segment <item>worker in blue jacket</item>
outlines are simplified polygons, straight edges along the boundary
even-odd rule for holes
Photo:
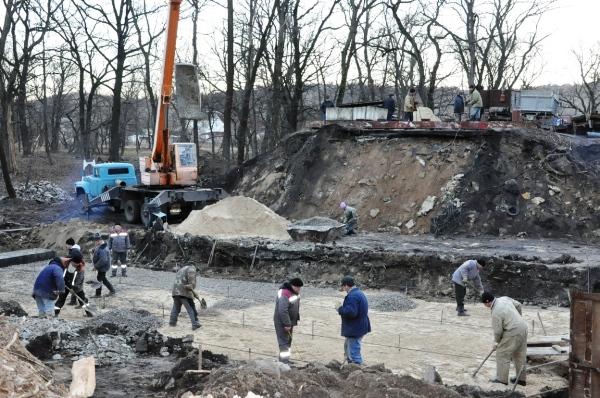
[[[34,284],[32,296],[35,299],[40,317],[54,317],[54,304],[60,294],[65,292],[64,271],[72,261],[75,265],[84,261],[80,253],[78,254],[73,254],[72,257],[56,257],[47,265],[41,270],[36,279]]]
[[[345,337],[345,341],[344,348],[346,360],[350,363],[362,364],[363,360],[361,353],[361,343],[362,339],[367,333],[371,332],[371,327],[368,315],[368,301],[365,295],[355,284],[354,279],[350,276],[344,276],[341,283],[341,290],[347,293],[342,306],[338,307],[337,310],[342,320],[341,331],[341,335]]]

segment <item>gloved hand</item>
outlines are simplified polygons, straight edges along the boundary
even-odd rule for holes
[[[498,344],[499,343],[494,343],[492,348],[494,352],[497,348]]]
[[[343,302],[336,302],[334,305],[334,309],[338,310],[343,304],[341,303]]]
[[[290,332],[292,329],[292,327],[290,326],[284,326],[284,330],[288,332]]]
[[[467,283],[468,281],[468,277],[463,277],[462,279],[463,283]]]

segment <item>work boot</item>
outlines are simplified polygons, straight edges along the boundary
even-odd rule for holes
[[[112,291],[110,291],[108,295],[109,296],[114,296],[116,295],[116,291],[114,290]]]
[[[470,316],[464,311],[465,310],[458,312],[457,316],[462,316],[462,317],[466,316]]]
[[[112,269],[111,277],[116,277],[117,275],[117,271],[115,267],[114,269]]]
[[[526,381],[522,380],[520,380],[516,383],[522,386],[526,386]],[[516,377],[511,377],[510,380],[511,384],[514,384],[516,380]]]
[[[122,268],[121,272],[121,276],[123,277],[127,277],[127,273],[126,268]]]
[[[199,324],[195,325],[193,325],[192,328],[193,331],[198,329],[201,328],[201,325]]]
[[[495,378],[493,378],[489,380],[489,382],[493,383],[504,384],[502,385],[507,385],[507,383],[505,382],[503,382]]]

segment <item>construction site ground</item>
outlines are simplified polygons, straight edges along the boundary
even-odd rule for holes
[[[364,356],[367,364],[383,363],[395,372],[421,378],[427,366],[436,366],[445,384],[454,385],[466,384],[479,386],[486,390],[498,390],[498,385],[487,382],[496,371],[493,358],[486,363],[475,380],[470,375],[489,351],[492,341],[489,311],[479,303],[468,302],[470,317],[457,318],[453,303],[415,300],[416,308],[403,312],[369,311],[374,331],[364,339]],[[208,303],[208,309],[200,312],[202,328],[194,333],[194,345],[202,344],[202,348],[225,354],[235,359],[252,359],[276,356],[277,348],[272,321],[274,296],[279,284],[243,281],[231,279],[199,278],[199,290]],[[333,307],[344,299],[342,294],[331,288],[317,288],[306,286],[302,293],[301,322],[295,330],[292,350],[294,360],[327,363],[333,359],[343,360],[343,340],[339,333],[340,321]],[[114,297],[91,299],[100,313],[116,308],[143,308],[163,319],[163,326],[158,330],[167,336],[181,337],[192,333],[189,319],[183,311],[175,328],[167,325],[172,302],[170,291],[175,273],[132,268],[128,278],[111,278],[119,294]],[[0,278],[3,282],[0,292],[0,300],[16,299],[30,315],[36,313],[35,304],[29,293],[35,277],[44,263],[34,263],[0,269]],[[530,336],[541,336],[544,332],[540,323],[541,318],[547,335],[567,334],[569,329],[569,310],[560,308],[543,308],[529,306],[524,309],[524,317],[530,325]],[[533,372],[528,377],[528,386],[519,389],[528,395],[565,386],[564,372],[566,368],[556,367]],[[68,320],[82,320],[81,310],[67,306],[60,316]],[[401,293],[367,289],[366,293],[373,303],[379,298]],[[92,279],[96,274],[88,271],[85,279]],[[86,286],[86,294],[92,297],[93,291]],[[152,370],[152,364],[142,363],[139,364]],[[64,370],[60,374],[68,381],[68,374]]]

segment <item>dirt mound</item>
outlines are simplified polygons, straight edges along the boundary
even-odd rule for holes
[[[56,385],[51,382],[53,378],[52,370],[42,363],[23,347],[18,337],[18,333],[16,328],[8,323],[5,318],[0,317],[0,362],[2,369],[0,376],[0,395],[10,397],[43,397],[50,398],[67,396],[67,391],[63,385]]]
[[[288,397],[292,398],[299,397],[381,397],[392,396],[402,398],[453,398],[496,397],[496,393],[483,392],[474,388],[467,392],[459,393],[453,389],[440,385],[433,385],[409,376],[399,376],[379,365],[363,367],[351,364],[340,369],[340,364],[334,361],[327,366],[311,363],[292,370],[286,366],[270,360],[258,360],[247,363],[225,366],[213,371],[205,382],[202,390],[196,393],[203,397],[210,396],[217,398],[231,398],[235,396]],[[507,395],[504,391],[502,396],[522,397],[520,394]],[[195,396],[190,392],[187,396]]]
[[[313,216],[339,217],[338,203],[344,200],[358,209],[360,230],[405,233],[433,233],[445,235],[457,233],[544,237],[577,237],[592,239],[600,238],[600,200],[595,194],[600,188],[598,160],[600,144],[578,137],[571,137],[539,130],[515,130],[503,133],[486,131],[474,137],[396,137],[364,131],[357,135],[339,126],[328,126],[316,132],[304,131],[290,135],[281,147],[247,163],[229,175],[227,189],[231,192],[254,197],[289,219],[301,219]]]
[[[17,301],[11,300],[6,301],[0,300],[0,315],[11,316],[15,316],[20,317],[28,315]]]
[[[174,228],[175,233],[183,235],[187,233],[198,236],[209,236],[222,239],[244,238],[253,237],[280,240],[289,240],[290,237],[287,232],[288,221],[254,199],[241,196],[235,196],[226,198],[199,211],[194,211],[178,226]]]

